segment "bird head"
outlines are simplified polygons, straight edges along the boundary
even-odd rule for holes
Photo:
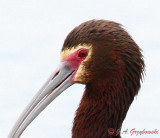
[[[123,28],[120,24],[111,21],[103,20],[92,20],[85,22],[73,29],[66,38],[63,45],[60,55],[60,65],[54,73],[52,73],[48,80],[35,96],[29,104],[21,115],[19,119],[16,123],[9,136],[9,138],[15,138],[19,137],[24,130],[45,107],[50,103],[60,94],[66,89],[75,83],[80,83],[88,85],[107,85],[116,83],[126,83],[126,87],[132,91],[133,91],[133,96],[136,95],[140,86],[140,80],[143,70],[144,64],[140,50],[138,46],[127,32]],[[129,83],[125,82],[129,80]]]
[[[126,76],[130,78],[134,76],[140,78],[141,78],[141,74],[143,69],[144,63],[142,57],[141,51],[137,44],[136,44],[132,38],[124,29],[120,24],[111,21],[101,20],[92,20],[83,23],[72,30],[67,37],[62,48],[61,55],[61,62],[65,62],[70,64],[70,67],[75,65],[75,73],[73,74],[72,81],[78,83],[88,84],[97,82],[97,84],[101,80],[105,80],[108,82],[113,82],[118,78]]]

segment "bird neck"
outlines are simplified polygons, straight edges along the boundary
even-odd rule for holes
[[[127,92],[123,84],[117,81],[113,83],[111,80],[110,82],[103,84],[103,82],[91,84],[86,85],[86,88],[79,106],[76,112],[76,115],[74,121],[72,132],[72,138],[81,138],[88,137],[86,138],[99,137],[106,138],[115,137],[120,138],[120,131],[122,124],[130,105],[133,100],[134,96],[131,98],[126,99],[125,93]]]

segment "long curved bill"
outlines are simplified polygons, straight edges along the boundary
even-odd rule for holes
[[[8,137],[9,138],[19,138],[22,133],[26,128],[41,112],[59,95],[66,89],[74,83],[71,81],[74,70],[72,69],[64,63],[62,63],[58,69],[53,73],[51,75],[47,81],[33,98],[25,109],[22,113],[12,129]]]

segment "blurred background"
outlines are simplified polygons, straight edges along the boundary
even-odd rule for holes
[[[21,112],[52,72],[59,65],[59,54],[65,38],[72,29],[83,22],[92,19],[103,19],[112,20],[123,24],[125,29],[129,32],[137,43],[143,50],[144,58],[146,65],[146,75],[140,91],[130,108],[126,118],[123,124],[122,131],[128,130],[129,131],[134,128],[137,130],[155,130],[155,129],[159,130],[159,135],[144,135],[138,136],[127,134],[122,134],[122,138],[135,137],[141,137],[145,138],[156,137],[160,137],[160,86],[160,18],[160,1],[156,0],[149,1],[145,0],[91,0],[81,0],[77,1],[73,0],[45,0],[1,0],[0,3],[0,138],[5,138],[8,134]],[[74,115],[79,103],[84,90],[84,85],[76,84],[68,89],[63,93],[41,113],[25,131],[21,137],[22,138],[71,138],[71,131]]]

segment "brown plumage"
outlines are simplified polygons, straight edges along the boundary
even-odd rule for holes
[[[80,25],[71,31],[67,37],[65,41],[63,46],[62,51],[70,48],[75,47],[80,44],[92,44],[93,50],[92,59],[88,62],[84,63],[86,74],[84,74],[83,81],[82,83],[86,84],[86,88],[79,106],[76,112],[72,132],[74,138],[101,138],[116,137],[120,137],[120,135],[115,136],[115,134],[111,135],[108,133],[108,129],[112,128],[116,130],[120,129],[124,120],[128,110],[135,96],[140,88],[140,81],[142,77],[144,69],[144,63],[140,48],[138,46],[129,34],[122,28],[120,24],[111,21],[103,20],[90,20]]]

